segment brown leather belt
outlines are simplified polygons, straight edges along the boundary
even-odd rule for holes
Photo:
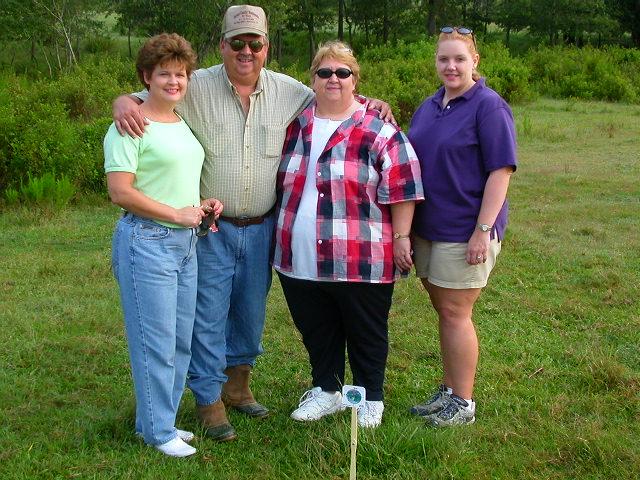
[[[237,227],[245,227],[251,225],[255,225],[263,223],[265,219],[269,217],[274,211],[276,207],[272,207],[268,212],[261,216],[253,217],[230,217],[222,216],[218,218],[221,220],[230,223]]]

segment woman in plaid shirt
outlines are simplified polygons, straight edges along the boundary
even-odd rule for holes
[[[288,128],[278,175],[276,242],[273,265],[278,273],[291,314],[308,352],[312,369],[313,388],[304,394],[292,418],[301,421],[311,421],[341,410],[341,386],[344,382],[346,346],[355,384],[366,388],[367,402],[358,410],[358,423],[365,427],[376,427],[381,423],[383,410],[383,384],[388,348],[388,316],[395,279],[412,267],[411,246],[409,237],[415,202],[424,199],[418,159],[406,136],[395,126],[378,118],[378,111],[366,109],[367,99],[354,94],[359,75],[359,66],[350,49],[342,42],[330,42],[319,48],[311,67],[311,82],[317,98]]]

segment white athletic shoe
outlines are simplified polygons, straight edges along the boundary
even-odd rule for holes
[[[359,427],[374,428],[380,426],[382,419],[384,409],[384,405],[382,401],[366,401],[363,405],[358,407],[357,418]]]
[[[195,437],[194,433],[187,431],[176,429],[177,431],[177,436],[182,440],[187,443],[192,441]]]
[[[156,449],[169,456],[176,457],[186,457],[192,455],[196,453],[196,449],[183,441],[180,437],[177,437],[172,440],[163,444],[154,446]]]
[[[473,424],[475,421],[475,403],[473,400],[471,404],[455,394],[451,394],[448,398],[445,407],[438,412],[430,416],[424,417],[427,423],[435,427],[447,427],[457,425]]]
[[[323,391],[320,387],[316,387],[304,393],[299,402],[299,407],[292,412],[291,416],[294,420],[303,421],[315,421],[327,415],[343,410],[342,403],[342,396],[340,392],[334,392],[332,393]]]

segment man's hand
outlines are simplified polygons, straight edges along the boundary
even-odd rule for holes
[[[397,123],[394,117],[389,104],[383,101],[378,99],[370,98],[368,108],[371,109],[375,109],[380,111],[379,117],[385,121],[397,126]]]
[[[141,137],[144,133],[145,127],[148,123],[143,114],[140,108],[141,101],[135,97],[124,95],[119,97],[113,102],[112,109],[113,120],[118,131],[123,137],[126,133],[133,137]]]

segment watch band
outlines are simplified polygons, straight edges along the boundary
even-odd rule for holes
[[[393,238],[395,239],[399,239],[410,238],[410,236],[411,235],[407,234],[406,235],[395,232],[393,234]]]

